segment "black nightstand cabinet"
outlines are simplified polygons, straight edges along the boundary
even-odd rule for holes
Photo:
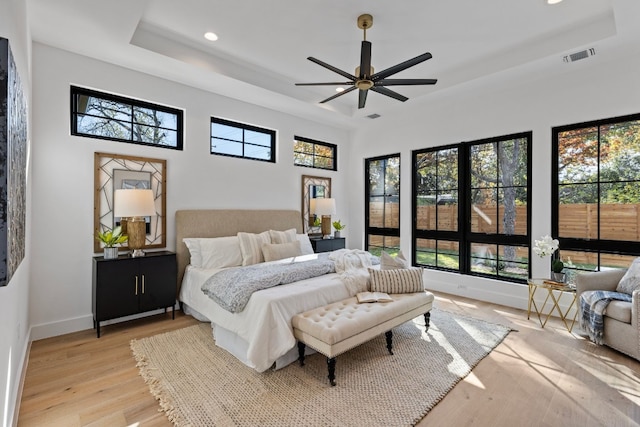
[[[345,248],[345,238],[335,238],[327,239],[315,238],[311,238],[310,241],[315,253],[326,252],[337,250]]]
[[[171,307],[173,312],[176,299],[177,266],[175,253],[164,251],[147,253],[144,257],[132,258],[124,254],[116,259],[106,260],[102,257],[93,257],[93,285],[92,300],[94,324],[100,338],[100,322],[103,321],[162,308],[166,309]]]

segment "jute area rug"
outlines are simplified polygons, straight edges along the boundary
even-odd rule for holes
[[[257,373],[214,344],[209,323],[205,323],[131,342],[131,348],[142,375],[170,421],[179,426],[398,426],[415,425],[463,378],[507,336],[510,328],[433,309],[429,331],[425,334],[422,316],[393,330],[394,356],[388,354],[384,334],[336,358],[336,387],[331,387],[327,379],[326,358],[319,354],[307,355],[304,368],[295,363],[279,370]]]

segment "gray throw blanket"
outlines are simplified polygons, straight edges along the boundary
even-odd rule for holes
[[[241,312],[245,307],[254,291],[256,291],[294,282],[335,272],[335,263],[325,258],[307,261],[267,265],[260,264],[242,267],[232,268],[218,272],[205,281],[201,290],[223,308],[233,313]]]
[[[584,331],[588,333],[590,340],[599,345],[604,344],[604,313],[608,305],[612,300],[631,301],[631,296],[627,294],[616,292],[595,290],[597,291],[586,291],[581,294],[580,301],[580,326]]]

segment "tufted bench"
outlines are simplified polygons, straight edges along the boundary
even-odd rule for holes
[[[391,294],[394,301],[383,303],[358,303],[355,297],[321,307],[296,315],[292,319],[293,332],[298,342],[299,359],[300,365],[304,366],[304,358],[305,346],[309,346],[327,357],[328,369],[328,376],[331,386],[335,386],[335,357],[385,332],[386,336],[387,348],[392,356],[392,328],[400,325],[422,314],[426,323],[425,330],[428,330],[430,313],[434,298],[432,293],[426,291],[417,293],[399,294]]]

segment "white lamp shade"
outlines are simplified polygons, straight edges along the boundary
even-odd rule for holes
[[[315,214],[319,216],[330,216],[336,214],[336,208],[335,199],[331,198],[316,198]]]
[[[151,216],[156,214],[153,191],[149,189],[116,189],[114,195],[114,217],[140,217]]]

